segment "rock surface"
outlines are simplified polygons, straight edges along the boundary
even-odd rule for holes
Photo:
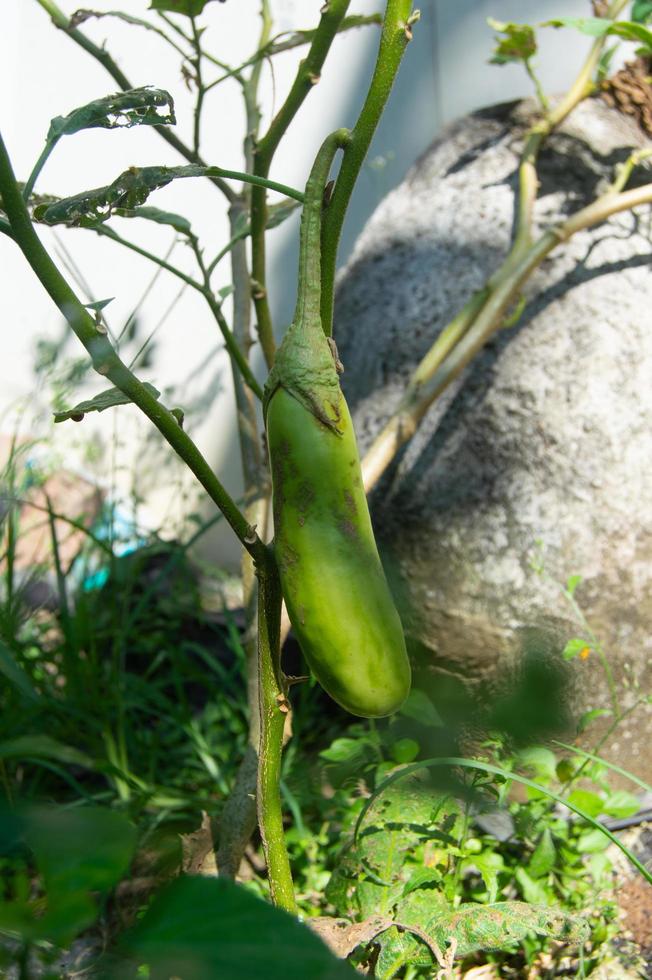
[[[637,698],[634,683],[652,692],[652,208],[644,206],[576,236],[551,254],[525,286],[526,306],[518,324],[497,334],[453,387],[429,411],[411,442],[388,469],[371,498],[374,522],[390,573],[403,599],[403,617],[411,644],[425,651],[433,669],[484,682],[515,662],[533,638],[557,654],[571,636],[592,639],[584,621],[560,589],[572,574],[582,576],[574,598],[612,665],[623,706]],[[498,266],[510,246],[520,139],[532,105],[501,105],[474,114],[450,126],[373,214],[340,278],[336,310],[336,337],[345,371],[342,379],[363,452],[394,408],[411,372],[443,327]],[[537,227],[544,229],[594,199],[633,146],[647,145],[635,124],[597,100],[580,105],[541,153]],[[640,775],[652,776],[650,705],[630,716],[611,741],[611,754]],[[609,706],[609,690],[596,652],[572,661],[576,710]],[[651,180],[647,169],[633,183]]]

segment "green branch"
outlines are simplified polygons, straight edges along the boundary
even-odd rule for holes
[[[322,9],[322,15],[306,58],[300,63],[298,71],[286,100],[273,120],[265,136],[258,142],[254,152],[254,172],[258,177],[267,178],[275,151],[279,143],[313,86],[318,82],[324,62],[348,8],[350,0],[327,0]],[[274,335],[266,288],[266,264],[265,235],[267,223],[267,207],[266,194],[263,188],[254,187],[252,191],[251,210],[252,264],[253,295],[257,318],[257,328],[262,348],[268,367],[272,366],[275,353]]]
[[[89,354],[95,371],[106,377],[146,414],[168,442],[184,461],[222,512],[243,545],[257,561],[266,554],[266,549],[220,482],[194,443],[178,424],[177,420],[132,373],[117,355],[105,332],[101,330],[64,279],[37,236],[18,187],[4,143],[0,134],[0,191],[16,242],[38,278]]]
[[[345,150],[331,201],[323,222],[322,237],[322,322],[327,336],[332,333],[334,290],[337,252],[344,219],[353,189],[380,118],[387,102],[406,47],[412,36],[411,26],[418,15],[411,16],[412,0],[388,0],[375,67],[364,104]]]

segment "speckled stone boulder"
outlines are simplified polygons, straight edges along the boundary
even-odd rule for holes
[[[644,206],[579,235],[553,252],[525,287],[527,304],[517,326],[501,331],[425,418],[415,437],[388,470],[371,497],[374,522],[390,573],[402,598],[405,626],[412,644],[424,649],[434,668],[480,682],[503,673],[533,637],[558,653],[569,637],[588,635],[560,588],[572,574],[583,577],[574,597],[612,664],[619,688],[629,678],[624,705],[635,697],[632,680],[652,692],[652,208]],[[342,380],[364,451],[392,411],[411,372],[443,327],[497,267],[509,248],[520,137],[532,107],[526,103],[497,106],[474,114],[448,127],[371,217],[339,279],[335,334],[345,370]],[[646,140],[633,123],[597,100],[581,105],[542,151],[536,221],[540,230],[588,203],[612,176],[615,165]],[[652,776],[650,708],[641,708],[620,730],[610,749],[635,770]],[[609,706],[608,690],[595,653],[572,662],[576,710]],[[637,182],[651,180],[649,169]]]

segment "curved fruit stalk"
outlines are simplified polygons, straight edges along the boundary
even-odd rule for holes
[[[318,681],[337,702],[353,714],[378,718],[398,709],[410,690],[410,668],[401,624],[378,556],[362,481],[360,463],[351,418],[339,384],[336,351],[322,330],[320,318],[320,233],[323,190],[336,148],[344,143],[348,134],[340,130],[326,140],[317,158],[307,186],[302,220],[299,295],[294,320],[284,339],[266,385],[264,406],[272,475],[275,534],[274,548],[289,617],[305,656]]]

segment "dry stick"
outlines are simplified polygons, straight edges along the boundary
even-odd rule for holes
[[[267,178],[277,146],[312,88],[318,81],[326,57],[351,0],[327,0],[322,9],[322,16],[306,58],[300,62],[299,68],[286,100],[272,122],[266,134],[256,145],[254,151],[254,174],[261,177]],[[265,187],[253,187],[251,194],[251,228],[253,296],[257,318],[257,330],[267,365],[271,369],[275,354],[275,344],[271,314],[267,297],[265,236],[267,220],[267,198]]]
[[[257,592],[254,565],[247,553],[243,552],[241,565],[245,630],[243,640],[246,662],[247,698],[249,718],[248,743],[237,773],[235,783],[223,809],[220,819],[217,864],[219,875],[236,878],[247,845],[255,829],[257,820],[256,796],[260,731],[259,673],[256,628]],[[266,540],[269,511],[269,482],[258,431],[256,406],[251,394],[235,373],[234,382],[243,473],[246,490],[245,517],[250,524],[257,525],[259,536]],[[251,330],[251,289],[246,242],[241,238],[235,241],[243,216],[248,216],[250,195],[246,186],[229,210],[232,245],[231,254],[233,293],[233,335],[246,358],[252,345]],[[258,130],[260,118],[257,96],[263,60],[257,60],[249,77],[242,85],[246,116],[246,130],[244,148],[246,170],[253,169],[253,141]],[[267,45],[272,25],[268,0],[263,0],[261,12],[262,26],[259,41],[259,50]]]
[[[61,274],[37,236],[16,181],[4,143],[0,134],[0,193],[16,241],[36,275],[90,355],[94,369],[127,395],[151,420],[167,441],[186,463],[223,514],[242,543],[256,561],[266,559],[267,550],[216,476],[194,443],[179,425],[174,415],[157,400],[120,359],[106,335],[96,324]]]
[[[411,382],[397,409],[373,443],[362,462],[363,480],[367,492],[374,486],[402,445],[412,437],[423,416],[432,403],[461,372],[500,326],[504,313],[527,280],[548,254],[579,231],[601,223],[615,214],[652,201],[652,183],[621,193],[611,193],[603,196],[539,238],[522,257],[509,276],[496,286],[469,330],[433,374],[418,383]]]

